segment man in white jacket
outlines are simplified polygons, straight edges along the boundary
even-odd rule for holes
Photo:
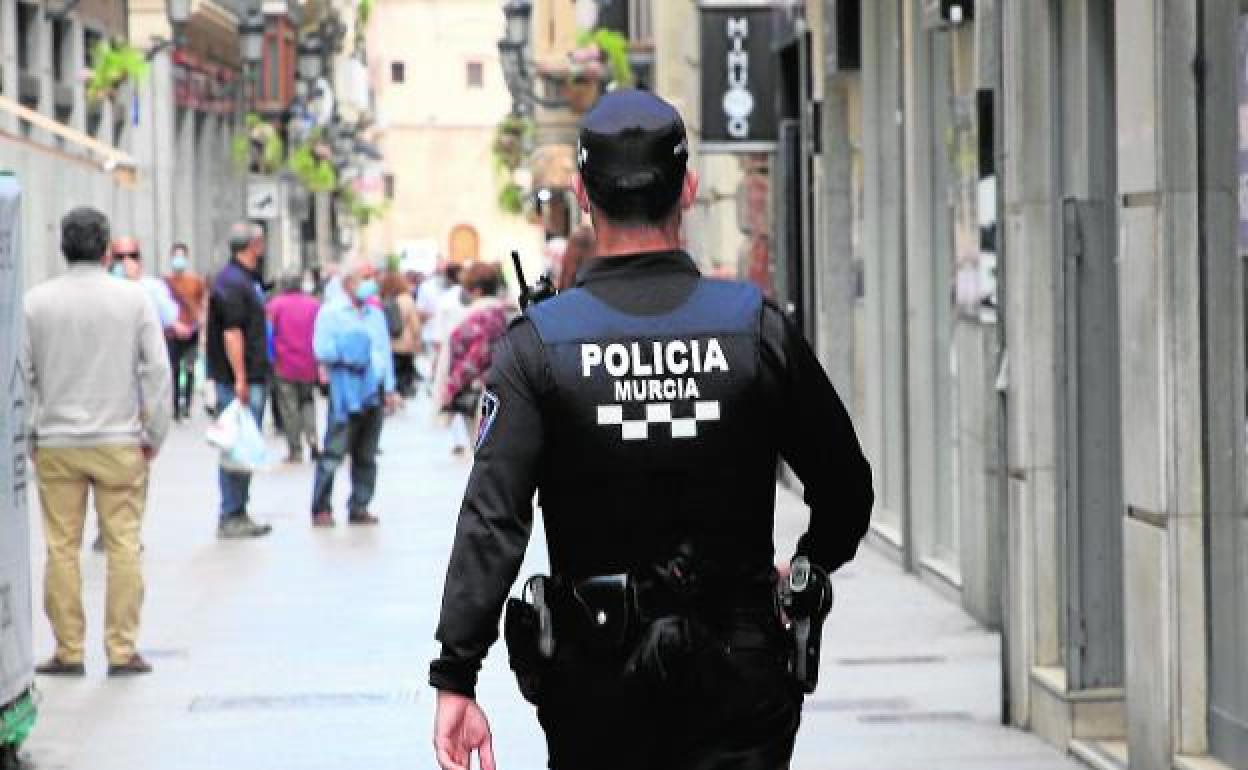
[[[102,264],[108,245],[109,227],[104,214],[89,208],[76,208],[63,217],[61,246],[70,270],[29,291],[26,298],[22,365],[30,399],[30,444],[35,466],[48,551],[43,600],[57,642],[54,655],[35,669],[42,675],[83,676],[85,623],[79,566],[88,491],[92,491],[108,558],[105,640],[110,677],[148,673],[152,668],[137,652],[136,643],[144,589],[139,560],[141,524],[145,507],[149,465],[162,444],[170,423],[170,369],[160,320],[141,285],[109,277]]]

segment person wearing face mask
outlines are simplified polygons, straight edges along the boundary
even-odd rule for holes
[[[354,525],[375,525],[380,520],[368,510],[376,486],[378,449],[384,415],[391,413],[400,405],[401,399],[397,392],[389,332],[383,312],[375,301],[379,291],[374,268],[366,263],[359,263],[340,280],[347,302],[325,302],[316,319],[312,345],[318,362],[329,374],[329,407],[326,431],[316,469],[311,504],[312,525],[316,527],[333,527],[332,496],[334,475],[346,457],[350,455],[352,491],[348,503],[348,523]]]
[[[318,368],[313,349],[313,331],[320,304],[314,295],[316,285],[311,279],[303,280],[296,274],[284,278],[281,293],[268,302],[267,313],[273,338],[276,402],[288,444],[287,463],[302,463],[302,446],[305,440],[314,461],[319,457],[315,419],[315,392],[318,381]]]
[[[199,345],[200,331],[205,316],[207,295],[205,280],[190,269],[187,244],[177,243],[172,247],[170,263],[171,271],[164,279],[170,293],[178,307],[178,321],[184,334],[166,333],[173,380],[174,420],[190,418],[190,414],[194,384],[195,355]]]
[[[210,292],[206,336],[206,352],[208,375],[216,384],[216,409],[223,410],[236,398],[250,410],[258,423],[262,422],[269,371],[262,265],[264,246],[264,232],[250,222],[239,222],[231,228],[229,242],[231,260],[219,273]],[[218,528],[218,536],[224,538],[244,538],[264,536],[270,533],[271,525],[254,522],[247,511],[251,475],[219,468],[219,483],[221,494]]]

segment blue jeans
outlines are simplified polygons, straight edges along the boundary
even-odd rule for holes
[[[251,474],[229,471],[219,467],[219,483],[221,495],[220,518],[224,519],[234,516],[245,514],[249,498]],[[262,383],[249,384],[248,407],[259,425],[262,422],[266,398],[266,386]],[[217,382],[216,387],[216,405],[218,414],[235,400],[234,384]]]

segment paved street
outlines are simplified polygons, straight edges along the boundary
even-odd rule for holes
[[[445,562],[468,463],[451,459],[446,444],[417,405],[385,427],[379,491],[373,510],[383,520],[379,529],[312,531],[306,519],[312,467],[284,468],[254,481],[252,515],[275,524],[272,537],[254,542],[219,542],[215,536],[215,467],[200,424],[177,428],[156,467],[145,537],[147,592],[141,647],[157,669],[150,678],[108,681],[100,642],[104,559],[88,550],[83,557],[90,627],[86,680],[41,680],[41,717],[25,751],[37,770],[333,768],[433,768],[430,746],[432,692],[424,685]],[[1030,735],[998,726],[997,638],[978,629],[961,611],[869,549],[837,579],[838,605],[830,621],[822,689],[807,704],[794,770],[959,768],[1053,770],[1078,766]],[[523,770],[544,766],[544,746],[532,712],[517,694],[501,648],[494,651],[483,674],[479,695],[492,719],[501,768]],[[782,492],[780,552],[789,552],[801,522],[801,509],[794,497]],[[38,657],[52,650],[47,624],[39,610],[35,622]],[[36,528],[36,570],[42,574],[42,545]],[[541,568],[544,554],[533,554],[524,572]],[[346,499],[346,484],[340,482],[336,497]]]

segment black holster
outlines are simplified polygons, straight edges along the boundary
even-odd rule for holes
[[[823,626],[833,604],[832,584],[826,572],[803,556],[794,558],[788,581],[776,587],[778,602],[786,618],[790,645],[789,670],[799,686],[808,695],[817,688]]]
[[[510,666],[515,674],[522,696],[531,703],[536,704],[554,652],[555,643],[550,602],[550,579],[542,575],[534,575],[526,582],[521,598],[509,598],[505,606],[504,623],[504,637],[508,652]]]

